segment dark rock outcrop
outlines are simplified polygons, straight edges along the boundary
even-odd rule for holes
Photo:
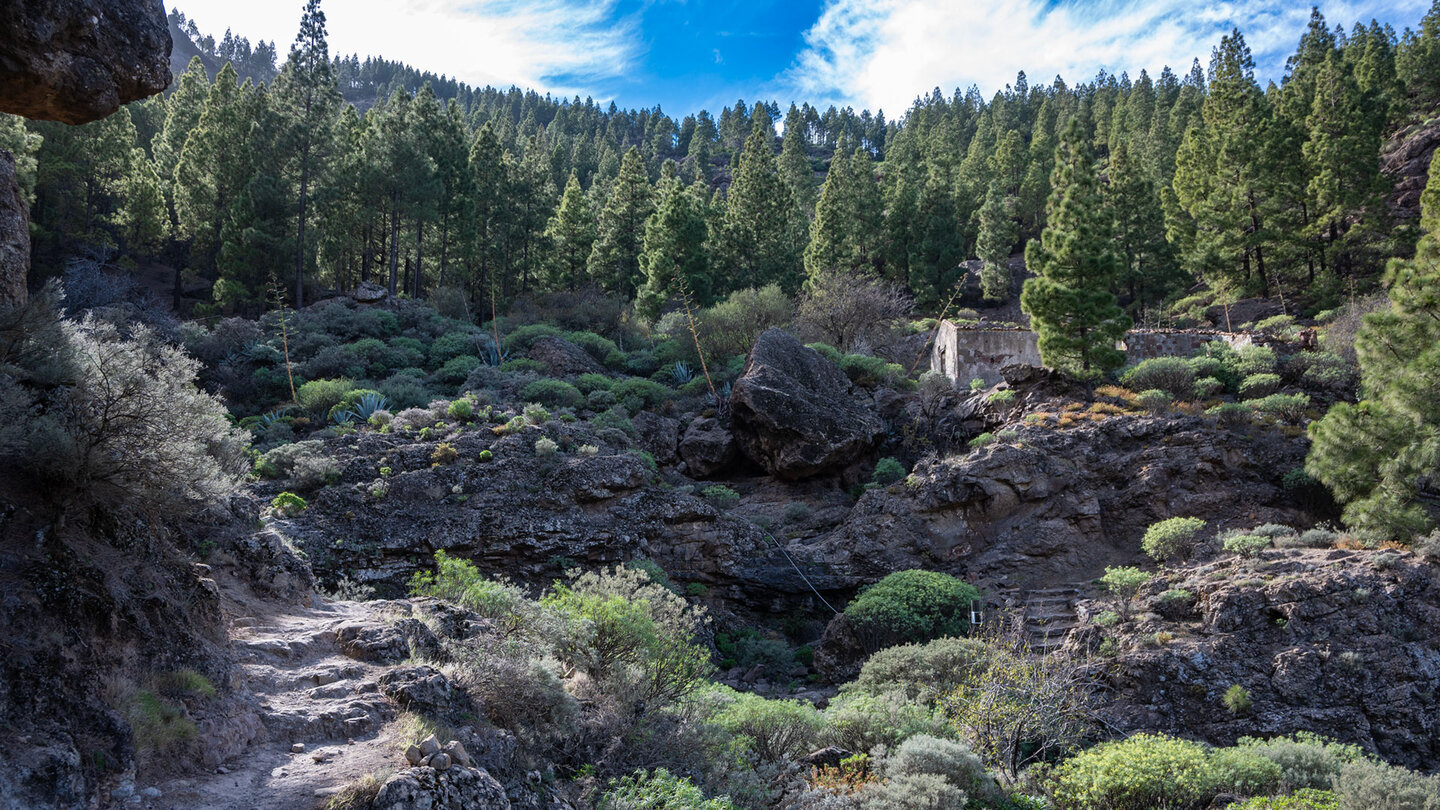
[[[1119,654],[1105,672],[1109,689],[1116,697],[1112,719],[1121,730],[1162,730],[1228,745],[1240,736],[1272,736],[1304,730],[1361,745],[1388,760],[1427,770],[1440,765],[1440,643],[1432,632],[1440,618],[1440,569],[1406,551],[1267,550],[1258,561],[1231,559],[1174,571],[1149,583],[1147,603],[1154,609],[1166,589],[1183,589],[1196,594],[1195,611],[1171,621],[1142,611],[1132,623],[1109,630]],[[1233,713],[1225,708],[1223,696],[1235,684],[1246,691],[1253,705],[1249,711]],[[1076,631],[1070,642],[1099,644],[1098,633]]]
[[[772,474],[787,479],[803,478],[844,468],[868,452],[885,429],[872,404],[856,395],[849,379],[838,367],[784,331],[771,328],[758,338],[741,377],[735,382],[731,397],[732,429],[741,452]]]
[[[1387,142],[1381,154],[1382,171],[1396,182],[1389,199],[1392,212],[1397,218],[1414,220],[1420,216],[1420,198],[1427,181],[1430,163],[1435,149],[1440,143],[1440,123],[1429,121],[1402,130]]]
[[[486,771],[480,768],[452,766],[440,771],[430,767],[417,767],[401,771],[390,777],[381,788],[371,806],[375,810],[510,810],[511,804],[502,785]]]
[[[17,179],[15,158],[7,151],[0,148],[0,307],[22,303],[27,299],[26,283],[30,259],[29,214]]]
[[[26,117],[81,124],[107,116],[123,104],[162,92],[171,80],[169,61],[172,40],[161,0],[17,0],[0,6],[0,110]]]
[[[736,460],[738,454],[732,434],[719,419],[712,417],[704,417],[691,421],[679,443],[679,456],[686,466],[686,471],[691,477],[702,478],[710,476],[724,469]]]
[[[550,336],[544,336],[535,340],[527,352],[527,357],[544,365],[552,376],[571,376],[602,371],[602,367],[583,349],[570,341]]]

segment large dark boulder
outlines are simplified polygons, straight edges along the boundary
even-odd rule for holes
[[[544,336],[535,340],[527,353],[527,357],[544,365],[552,376],[572,376],[603,371],[602,367],[581,347],[567,340],[558,337]]]
[[[678,454],[685,464],[687,474],[693,478],[705,478],[728,467],[735,459],[737,454],[732,434],[719,419],[712,417],[702,417],[690,422],[680,440]]]
[[[842,469],[870,450],[885,429],[872,404],[857,397],[849,379],[838,367],[782,330],[771,328],[760,336],[731,395],[732,430],[740,451],[776,477],[797,479]]]
[[[29,221],[28,211],[17,178],[15,159],[8,151],[0,149],[0,306],[19,304],[26,300],[26,282],[30,256]]]
[[[8,0],[0,6],[0,111],[36,118],[80,124],[105,117],[126,103],[162,92],[171,80],[169,61],[172,41],[161,0]]]

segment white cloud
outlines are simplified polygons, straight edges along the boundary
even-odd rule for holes
[[[1310,15],[1310,4],[1283,0],[1225,0],[1207,3],[1190,0],[1009,0],[830,0],[818,20],[805,35],[806,45],[791,68],[777,78],[776,94],[823,103],[838,103],[902,114],[916,97],[938,86],[944,94],[976,83],[987,97],[1014,80],[1019,70],[1025,70],[1030,85],[1049,84],[1058,73],[1070,84],[1091,80],[1100,69],[1137,76],[1142,67],[1155,76],[1166,64],[1183,76],[1195,57],[1207,66],[1211,49],[1231,27],[1239,27],[1253,51],[1261,80],[1282,78],[1284,58],[1293,51]],[[1414,26],[1430,0],[1339,0],[1320,4],[1331,27],[1375,16]]]
[[[477,85],[517,86],[566,95],[591,92],[596,85],[625,74],[635,63],[641,51],[636,18],[616,18],[614,0],[330,0],[323,3],[332,54],[376,55]],[[275,40],[282,60],[294,38],[303,5],[300,0],[189,0],[175,4],[204,32],[219,37],[227,27],[252,40]]]

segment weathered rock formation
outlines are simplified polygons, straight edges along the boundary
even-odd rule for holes
[[[390,777],[381,788],[372,805],[373,810],[510,810],[511,804],[502,785],[483,769],[470,767],[449,767],[443,770],[422,766],[402,771]]]
[[[1431,160],[1436,146],[1440,144],[1440,123],[1429,121],[1402,130],[1389,140],[1382,151],[1382,171],[1396,182],[1389,199],[1391,210],[1397,218],[1413,220],[1419,218],[1420,198],[1426,184]]]
[[[730,400],[733,435],[741,451],[771,474],[788,479],[797,479],[839,470],[864,458],[885,429],[871,402],[856,394],[849,379],[838,367],[785,332],[771,328],[758,338],[741,377],[735,382]]]
[[[1102,635],[1111,635],[1120,653],[1102,672],[1115,695],[1114,722],[1123,730],[1165,730],[1225,745],[1244,735],[1269,736],[1306,730],[1361,745],[1391,761],[1430,770],[1440,763],[1440,645],[1433,631],[1440,618],[1440,569],[1406,551],[1269,550],[1254,562],[1234,558],[1166,573],[1149,583],[1138,620],[1107,631],[1095,626],[1071,634],[1071,644],[1098,645]],[[1231,712],[1222,701],[1226,691],[1238,684],[1254,703],[1249,711]],[[1172,588],[1190,591],[1194,599],[1161,599]]]
[[[527,357],[544,365],[552,376],[571,376],[602,371],[602,367],[581,347],[567,340],[558,337],[544,336],[535,340],[527,352]]]
[[[0,110],[27,117],[81,124],[107,116],[123,104],[161,92],[171,81],[169,58],[172,42],[161,0],[17,0],[0,6]]]
[[[8,151],[0,149],[0,307],[24,302],[27,297],[26,283],[30,258],[29,215],[17,178],[15,159]]]

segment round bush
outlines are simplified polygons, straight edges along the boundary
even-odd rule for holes
[[[1152,412],[1158,412],[1163,410],[1173,402],[1173,396],[1167,391],[1160,389],[1149,389],[1141,392],[1137,395],[1137,400],[1141,407]]]
[[[1272,373],[1259,373],[1247,377],[1240,383],[1239,394],[1242,399],[1256,399],[1265,397],[1278,391],[1281,385],[1280,377]]]
[[[1159,389],[1169,394],[1173,400],[1184,400],[1192,396],[1195,383],[1195,371],[1188,360],[1175,357],[1159,357],[1143,361],[1125,372],[1121,377],[1121,383],[1133,391],[1146,391],[1152,389]]]
[[[1161,735],[1140,734],[1122,741],[1102,744],[1072,757],[1056,768],[1055,801],[1059,810],[1197,810],[1207,807],[1222,786],[1222,781],[1204,745]]]
[[[1206,521],[1193,517],[1175,517],[1152,524],[1147,530],[1142,540],[1142,548],[1147,554],[1158,562],[1164,562],[1171,559],[1188,557],[1194,546],[1196,537],[1206,525]]]
[[[919,644],[903,644],[880,650],[866,660],[857,679],[844,688],[848,690],[879,694],[899,689],[910,699],[931,703],[951,692],[976,669],[985,665],[988,656],[987,647],[979,639],[950,637]]]
[[[879,582],[867,587],[846,607],[844,612],[864,644],[872,651],[899,643],[925,641],[939,637],[963,634],[969,627],[969,611],[972,601],[980,597],[977,589],[947,574],[916,569],[892,573]]]
[[[520,391],[520,398],[526,401],[537,402],[552,407],[559,408],[563,407],[574,408],[580,406],[585,400],[584,395],[574,386],[561,380],[549,379],[539,379],[528,384]]]
[[[884,457],[877,462],[872,475],[872,481],[878,485],[885,486],[896,482],[904,478],[907,473],[903,465],[896,459],[892,457]]]

